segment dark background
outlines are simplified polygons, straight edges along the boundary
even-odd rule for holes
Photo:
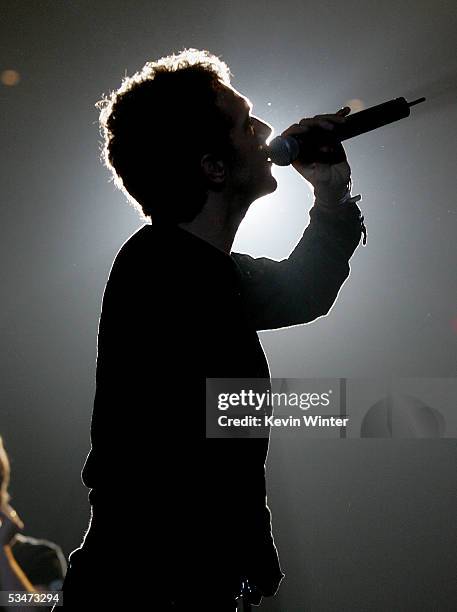
[[[207,48],[227,60],[234,74],[233,84],[254,102],[254,113],[270,122],[278,132],[302,117],[336,110],[354,98],[366,107],[400,96],[429,98],[407,119],[349,142],[347,148],[368,229],[368,246],[359,248],[352,260],[352,273],[329,316],[309,325],[260,334],[274,377],[455,377],[457,324],[455,239],[457,224],[455,171],[457,103],[456,4],[448,0],[312,2],[150,2],[0,1],[0,71],[16,70],[21,78],[15,86],[0,84],[1,200],[1,352],[0,431],[12,460],[12,502],[26,524],[26,533],[59,542],[67,554],[79,545],[89,514],[86,491],[80,482],[80,471],[89,447],[89,426],[93,400],[97,326],[104,283],[115,253],[142,221],[114,187],[99,160],[99,140],[95,102],[146,62],[186,47]],[[456,610],[456,440],[315,440],[294,446],[273,438],[269,463],[269,502],[273,512],[276,537],[286,578],[277,597],[260,608],[271,612]],[[287,256],[306,226],[312,201],[310,189],[291,168],[274,169],[280,185],[276,193],[254,204],[241,228],[234,250],[280,259]],[[131,508],[128,482],[119,482],[119,511],[153,548],[154,526],[147,523],[147,508]],[[151,431],[151,443],[162,442],[165,433]],[[187,117],[184,99],[180,121],[185,135]]]

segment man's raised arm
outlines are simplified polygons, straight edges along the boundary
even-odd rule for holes
[[[248,315],[257,330],[273,329],[310,322],[328,313],[335,300],[342,285],[349,275],[350,270],[348,261],[360,241],[362,229],[362,217],[356,204],[342,204],[342,210],[328,212],[320,210],[317,204],[310,211],[311,221],[299,242],[289,257],[279,262],[266,258],[254,258],[248,255],[233,253],[232,256],[241,270],[243,295]]]
[[[254,258],[247,255],[231,253],[240,270],[242,281],[242,291],[248,317],[257,330],[273,329],[310,322],[328,313],[334,302],[342,285],[349,275],[349,260],[360,241],[361,233],[366,234],[362,216],[356,202],[360,200],[360,196],[350,197],[350,169],[341,142],[322,148],[322,163],[304,164],[297,160],[293,167],[314,186],[315,203],[310,212],[310,222],[299,242],[289,257],[279,262],[266,258]],[[297,134],[302,135],[311,129],[331,129],[332,123],[342,122],[349,109],[345,108],[335,115],[327,115],[304,120],[288,129],[283,135]]]

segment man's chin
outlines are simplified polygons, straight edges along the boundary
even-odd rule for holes
[[[251,192],[250,201],[253,202],[258,199],[268,195],[276,191],[278,184],[275,178],[270,174],[265,176],[263,176],[261,181],[257,181],[254,187]]]
[[[270,174],[265,181],[264,185],[264,189],[262,195],[267,195],[276,191],[278,184],[276,179]]]
[[[262,191],[258,190],[251,199],[251,203],[270,194],[277,190],[277,183],[275,179],[273,179],[268,187],[266,185],[264,189],[260,190]]]

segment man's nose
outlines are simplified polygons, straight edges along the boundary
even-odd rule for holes
[[[253,117],[253,119],[255,123],[255,128],[256,134],[258,134],[262,140],[267,140],[267,138],[271,135],[273,130],[271,126],[257,117]]]

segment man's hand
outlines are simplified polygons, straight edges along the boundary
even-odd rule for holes
[[[24,528],[24,524],[12,507],[8,505],[4,505],[0,510],[0,546],[4,546],[8,545],[16,534]]]
[[[284,136],[297,135],[304,141],[309,140],[314,160],[299,158],[291,165],[314,187],[315,199],[325,206],[332,206],[337,204],[346,194],[350,180],[351,172],[343,146],[333,134],[335,127],[344,123],[346,117],[350,112],[350,107],[344,107],[335,114],[318,115],[313,118],[303,119],[297,124],[291,126],[280,135]]]

